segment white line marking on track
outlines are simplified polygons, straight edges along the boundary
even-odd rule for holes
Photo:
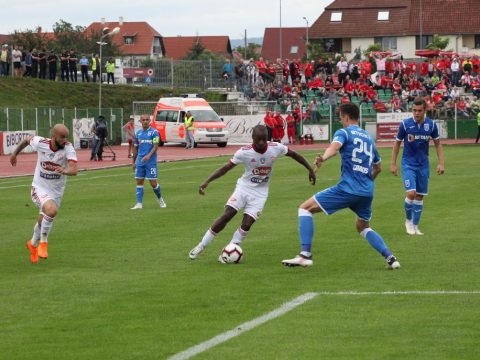
[[[242,324],[231,330],[225,332],[197,345],[191,347],[183,351],[172,356],[167,360],[186,360],[196,355],[231,339],[260,325],[281,316],[308,301],[318,296],[380,296],[413,295],[480,295],[480,290],[463,291],[461,290],[436,290],[414,291],[381,291],[377,292],[369,291],[343,291],[331,292],[327,291],[321,292],[314,292],[306,293],[298,297],[276,309],[264,315]]]
[[[297,307],[314,298],[319,294],[317,293],[307,293],[300,296],[272,311],[264,315],[242,324],[231,330],[218,335],[206,341],[185,350],[169,358],[169,360],[186,360],[217,345],[227,341],[264,323],[281,316]]]

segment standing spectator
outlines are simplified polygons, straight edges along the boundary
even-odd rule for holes
[[[22,63],[21,65],[22,57],[22,53],[19,49],[18,45],[14,45],[14,49],[12,52],[12,60],[14,71],[14,76],[17,77],[21,77],[22,73]]]
[[[162,196],[161,189],[157,181],[157,150],[159,145],[160,137],[158,131],[155,129],[150,127],[150,119],[149,115],[141,115],[140,120],[142,124],[142,129],[138,130],[135,135],[134,143],[133,162],[132,167],[135,172],[136,186],[136,204],[130,209],[134,210],[143,209],[144,183],[145,179],[149,181],[154,193],[161,208],[166,208],[166,204]]]
[[[49,79],[53,81],[57,80],[56,79],[57,67],[58,58],[56,54],[55,54],[52,50],[47,58],[47,61],[49,69]]]
[[[335,119],[336,109],[336,108],[338,101],[338,95],[336,91],[332,85],[329,90],[327,102],[331,110],[330,109],[330,113],[333,119]]]
[[[267,82],[268,80],[267,69],[267,65],[263,58],[264,57],[260,57],[258,61],[255,62],[256,68],[257,66],[259,76],[263,78],[264,82]]]
[[[343,83],[346,78],[346,76],[348,73],[348,66],[349,68],[348,62],[343,58],[345,57],[341,57],[339,62],[336,64],[338,79],[339,84],[343,86]]]
[[[379,75],[381,77],[385,75],[386,69],[386,62],[387,58],[385,57],[380,53],[379,53],[374,54],[374,55],[376,67],[376,71]]]
[[[298,225],[301,248],[301,253],[294,258],[282,260],[282,264],[289,266],[300,266],[305,267],[313,265],[311,249],[314,232],[313,214],[323,212],[330,215],[342,209],[350,208],[356,215],[355,228],[361,236],[367,240],[371,247],[377,251],[386,261],[390,269],[400,269],[400,264],[385,243],[382,237],[369,226],[372,212],[371,208],[374,194],[374,180],[381,171],[381,160],[372,138],[366,131],[359,127],[359,107],[352,103],[340,105],[340,112],[343,128],[336,131],[333,140],[322,156],[318,155],[315,160],[315,164],[318,169],[326,161],[340,152],[342,165],[340,181],[334,186],[317,193],[302,203],[298,210]],[[366,151],[358,151],[359,146]]]
[[[46,49],[44,48],[42,48],[38,55],[39,60],[39,70],[40,68],[39,74],[39,78],[42,79],[46,79],[47,69],[47,58]]]
[[[0,52],[0,76],[8,76],[9,72],[9,63],[10,53],[7,44],[3,44],[1,49]]]
[[[462,75],[461,80],[461,85],[465,88],[465,92],[467,92],[469,91],[471,87],[471,83],[473,82],[473,79],[468,71],[465,71],[464,75]]]
[[[193,149],[195,145],[194,134],[193,135],[194,127],[194,118],[190,111],[187,111],[184,118],[185,136],[186,144],[185,148],[188,149]]]
[[[272,141],[273,131],[275,127],[275,119],[272,115],[270,111],[267,111],[265,116],[264,119],[264,125],[266,126],[267,132],[267,139],[268,141]]]
[[[402,159],[402,176],[406,193],[404,204],[406,219],[405,225],[408,235],[423,235],[418,226],[423,210],[423,197],[428,194],[428,183],[430,170],[429,161],[429,141],[432,137],[436,149],[438,160],[437,172],[439,176],[444,173],[444,163],[443,152],[440,140],[437,124],[426,116],[426,105],[425,100],[421,98],[414,99],[413,110],[413,117],[403,120],[400,124],[395,143],[393,147],[391,165],[391,171],[393,175],[398,176],[397,163],[397,159],[401,143],[404,142],[404,147]]]
[[[224,62],[223,69],[222,78],[225,80],[227,91],[231,91],[232,89],[232,84],[234,73],[234,67],[231,63],[230,59],[226,59],[225,64]]]
[[[282,63],[280,58],[277,58],[275,65],[275,82],[281,81],[282,83],[283,81],[283,79],[284,67]]]
[[[88,72],[90,64],[88,59],[83,54],[79,61],[80,68],[81,70],[82,82],[89,82],[89,77]]]
[[[470,57],[468,57],[462,62],[461,66],[462,68],[462,72],[465,73],[467,72],[471,74],[473,69],[473,65],[471,60]]]
[[[69,81],[69,53],[64,49],[63,49],[60,56],[61,74],[61,80],[64,81]]]
[[[235,67],[235,72],[237,91],[239,92],[243,92],[243,88],[244,80],[243,82],[244,74],[244,69],[245,71],[244,63],[242,59],[239,59],[238,62]]]
[[[32,76],[32,53],[33,49],[32,49],[26,53],[25,60],[25,71],[23,75],[23,77],[27,77]]]
[[[114,75],[115,67],[115,63],[113,58],[109,58],[109,59],[106,64],[105,69],[106,67],[107,79],[107,84],[111,83],[110,82],[110,78],[112,80],[112,84],[115,84]]]
[[[33,78],[37,78],[38,74],[38,70],[39,60],[40,60],[39,55],[36,49],[35,48],[33,49],[32,50],[31,56],[32,60],[32,68],[31,75]]]
[[[457,86],[459,82],[460,76],[460,64],[457,57],[454,57],[451,64],[450,69],[451,67],[451,82],[453,86]]]
[[[252,226],[258,219],[262,212],[268,197],[269,186],[275,161],[282,156],[290,157],[305,167],[309,172],[310,183],[315,184],[316,177],[311,167],[303,156],[281,144],[267,142],[267,130],[263,125],[258,125],[253,128],[252,135],[253,144],[240,148],[227,163],[209,176],[199,187],[199,193],[203,196],[210,182],[223,176],[237,165],[244,164],[245,172],[238,180],[234,192],[229,198],[224,208],[224,212],[210,227],[203,236],[202,240],[188,253],[191,260],[196,259],[233,218],[239,210],[243,208],[243,218],[240,226],[233,235],[231,243],[240,244],[247,236]],[[220,256],[219,261],[222,261]]]
[[[32,200],[39,210],[38,220],[35,224],[32,238],[27,243],[27,248],[30,253],[30,259],[31,263],[38,263],[38,258],[48,259],[48,237],[59,208],[66,184],[66,176],[76,176],[78,171],[76,154],[72,144],[66,141],[69,133],[67,128],[62,124],[56,124],[52,130],[52,135],[50,139],[45,138],[38,136],[31,136],[23,140],[14,151],[10,158],[10,163],[15,167],[17,163],[17,156],[23,149],[29,145],[37,152],[37,163],[33,179],[31,192]]]
[[[68,58],[68,62],[69,68],[70,78],[72,82],[77,82],[78,78],[77,77],[77,65],[78,59],[74,49],[71,49]]]
[[[93,136],[93,140],[90,160],[99,161],[103,161],[103,151],[104,143],[108,133],[108,130],[104,115],[99,115],[97,119],[92,126],[91,131],[94,135]]]
[[[310,118],[312,122],[317,122],[318,118],[319,118],[318,105],[317,100],[316,102],[316,97],[312,97],[312,98],[308,106],[309,114],[310,114]]]
[[[292,114],[292,111],[289,111],[286,117],[287,129],[287,133],[289,144],[295,144],[296,136],[295,131],[295,127],[296,123],[295,118]]]
[[[123,131],[124,129],[126,137],[128,144],[128,158],[134,157],[133,156],[133,144],[135,135],[134,122],[134,118],[135,117],[131,116],[128,122],[123,126]]]
[[[99,77],[100,82],[101,81],[100,77],[100,73],[101,61],[98,54],[95,54],[94,58],[92,58],[92,62],[91,66],[93,82],[96,82],[97,77]]]
[[[275,122],[275,126],[274,128],[272,138],[273,136],[273,141],[280,143],[282,143],[282,140],[285,134],[284,129],[284,120],[282,116],[281,115],[280,111],[277,111],[275,116],[274,118]]]

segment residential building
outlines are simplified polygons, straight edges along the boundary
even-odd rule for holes
[[[228,58],[232,58],[232,50],[229,37],[227,36],[177,36],[175,37],[163,37],[163,40],[165,48],[165,57],[175,60],[185,59],[188,55],[191,49],[195,47],[197,43],[200,43],[203,48],[209,50],[213,53],[221,55]]]
[[[294,59],[306,57],[306,45],[307,29],[304,27],[297,27],[293,28],[266,28],[264,33],[263,44],[261,54],[262,58],[274,61],[278,58],[283,58]]]
[[[480,8],[478,0],[334,0],[310,27],[310,39],[322,39],[327,50],[337,53],[345,53],[349,59],[354,56],[355,48],[363,51],[376,42],[381,44],[383,50],[391,50],[401,52],[405,58],[414,58],[416,49],[422,49],[431,42],[434,34],[438,34],[449,39],[449,44],[446,49],[461,53],[480,54]]]

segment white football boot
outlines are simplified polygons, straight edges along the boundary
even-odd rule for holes
[[[194,260],[204,251],[205,247],[200,243],[192,249],[189,253],[189,255],[190,259]]]
[[[282,261],[282,264],[286,266],[293,267],[299,266],[306,267],[311,266],[313,265],[313,261],[311,255],[310,257],[306,257],[300,254],[294,258],[290,259],[286,259]]]

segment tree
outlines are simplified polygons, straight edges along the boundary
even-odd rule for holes
[[[449,38],[443,38],[437,34],[434,34],[433,37],[432,42],[427,45],[426,48],[430,50],[443,50],[448,46],[449,42]]]
[[[201,40],[198,35],[194,40],[193,44],[184,60],[198,60],[200,56],[205,50],[205,48],[201,42]]]
[[[240,55],[246,59],[254,58],[253,59],[258,61],[261,45],[253,43],[248,43],[247,48],[239,46],[235,49]]]
[[[15,30],[11,36],[12,42],[16,45],[21,45],[24,49],[28,51],[34,48],[39,49],[46,47],[48,42],[44,34],[38,31],[38,27],[37,30]]]

